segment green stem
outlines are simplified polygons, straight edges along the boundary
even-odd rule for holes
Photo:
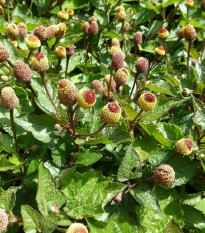
[[[83,71],[83,74],[81,80],[83,79],[85,72],[88,59],[89,48],[92,41],[92,37],[94,36],[90,35],[88,39],[88,42],[86,50],[85,59],[85,63]]]
[[[14,111],[12,108],[10,111],[10,118],[13,134],[15,144],[16,152],[17,154],[19,152],[18,143],[16,135],[16,132],[14,120]]]
[[[28,61],[31,56],[33,52],[33,51],[34,50],[30,49],[29,53],[26,59],[25,58],[25,63],[28,63]]]
[[[175,73],[170,63],[169,62],[167,54],[166,46],[165,39],[163,39],[162,42],[163,42],[163,46],[165,51],[165,57],[168,65],[173,75],[175,76]]]
[[[57,108],[48,90],[45,80],[45,72],[40,72],[40,75],[45,89],[48,97],[49,97],[50,101],[54,108],[57,113]]]
[[[57,73],[58,75],[60,72],[61,59],[58,58]]]
[[[201,54],[200,59],[202,62],[204,52],[205,50],[205,39],[203,42],[203,48]]]
[[[8,23],[10,23],[10,18],[9,5],[9,0],[7,0],[7,15]]]
[[[136,84],[137,79],[140,73],[137,72],[135,76],[135,78],[131,91],[129,96],[131,97],[134,90],[134,88]]]
[[[12,61],[7,60],[7,63],[13,68],[14,67],[12,63],[10,62]]]
[[[189,43],[188,49],[187,62],[187,79],[189,79],[189,72],[190,68],[189,70],[190,66],[189,68],[190,53],[192,44],[192,40],[190,40]]]
[[[110,91],[111,87],[112,77],[113,69],[111,68],[110,74],[110,78],[108,88],[108,93],[107,102],[109,102],[110,96]]]
[[[86,135],[80,134],[76,134],[76,137],[88,137],[96,134],[103,130],[107,124],[105,122],[100,128],[100,129],[92,133]]]
[[[37,95],[34,90],[32,86],[31,85],[30,81],[24,83],[27,85],[27,86],[31,91],[34,96],[37,97]]]
[[[69,62],[70,58],[70,56],[67,56],[66,61],[66,65],[65,76],[65,80],[67,76]]]
[[[126,56],[126,46],[124,34],[124,19],[122,22],[122,37],[123,45],[125,53]]]

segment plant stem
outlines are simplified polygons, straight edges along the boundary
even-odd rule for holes
[[[29,53],[26,59],[25,58],[25,63],[28,63],[28,61],[31,56],[33,52],[33,51],[34,50],[30,49]]]
[[[133,120],[133,122],[137,119],[139,118],[143,111],[142,108],[139,113],[137,115]]]
[[[83,74],[81,80],[83,79],[85,72],[88,59],[89,48],[92,41],[92,39],[93,35],[90,35],[88,39],[87,47],[86,50],[85,59],[85,63],[83,71]]]
[[[129,188],[133,190],[134,189],[141,184],[147,181],[153,180],[154,178],[153,172],[151,175],[141,181],[136,183],[136,184],[131,185]]]
[[[7,63],[13,68],[14,67],[10,60],[7,60]]]
[[[57,73],[58,75],[60,72],[61,59],[58,58]]]
[[[200,59],[202,62],[204,52],[205,50],[205,39],[203,42],[203,48],[201,54]]]
[[[54,108],[57,113],[57,108],[48,90],[45,80],[45,72],[40,72],[40,75],[45,89],[48,97],[49,97],[50,101]]]
[[[67,230],[68,229],[64,228],[56,227],[56,229],[57,231],[65,233]]]
[[[85,135],[80,134],[76,134],[76,137],[88,137],[96,134],[103,130],[107,124],[105,122],[100,128],[100,129],[92,133]]]
[[[163,42],[163,46],[165,51],[165,57],[168,65],[173,75],[175,76],[175,72],[174,72],[172,67],[170,63],[169,62],[167,54],[166,47],[165,39],[163,39],[162,42]]]
[[[108,93],[107,102],[109,102],[110,96],[110,92],[112,79],[112,76],[113,70],[111,66],[110,77],[108,88]]]
[[[165,163],[164,161],[164,164],[168,164],[177,154],[178,153],[174,153]]]
[[[192,43],[192,39],[191,41],[190,39],[188,48],[187,61],[187,79],[189,79],[189,66],[190,54]]]
[[[122,37],[123,45],[125,53],[126,56],[126,47],[124,33],[124,19],[122,22]]]
[[[19,152],[18,143],[16,136],[16,132],[14,120],[14,109],[11,109],[10,112],[10,119],[13,133],[13,137],[15,142],[16,153],[18,153]]]
[[[29,81],[27,82],[26,83],[27,87],[29,88],[34,96],[37,97],[37,95],[34,90],[32,86],[31,85],[30,81]]]
[[[55,48],[58,43],[60,39],[58,38],[56,38],[56,40],[54,44],[51,48],[51,51]]]
[[[67,76],[68,68],[70,57],[71,56],[67,56],[66,61],[66,66],[65,75],[65,79]]]
[[[73,131],[74,136],[76,134],[75,131],[75,126],[73,118],[74,112],[71,106],[69,107],[70,117],[70,124]]]
[[[137,72],[135,76],[135,78],[131,91],[129,96],[131,97],[134,90],[134,88],[136,84],[137,79],[140,73]]]
[[[8,23],[10,23],[10,18],[9,5],[9,0],[7,0],[7,15]]]

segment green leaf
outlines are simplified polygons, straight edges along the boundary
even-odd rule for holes
[[[182,233],[184,232],[180,229],[179,225],[172,221],[167,225],[167,226],[165,230],[164,229],[163,233]]]
[[[195,205],[202,200],[202,194],[203,193],[199,192],[195,194],[188,194],[186,193],[184,198],[182,202],[184,204],[193,206]]]
[[[119,215],[114,215],[110,217],[107,224],[104,223],[91,218],[88,218],[87,221],[88,225],[91,230],[92,233],[136,233],[141,232],[141,231],[135,220],[130,217],[129,215],[121,214]]]
[[[24,228],[25,233],[37,233],[39,228],[41,217],[41,216],[37,211],[33,209],[30,206],[24,205],[22,206],[21,207],[21,214],[23,218]]]
[[[141,177],[141,170],[142,166],[140,158],[138,154],[133,147],[134,146],[129,146],[124,157],[118,170],[118,174],[117,175],[118,181],[123,182],[129,179],[133,179]]]
[[[182,210],[180,204],[180,199],[177,192],[173,189],[165,190],[164,188],[157,186],[154,190],[155,193],[158,199],[161,211],[162,212],[158,212],[148,209],[141,205],[137,206],[136,210],[137,218],[140,224],[144,229],[143,233],[144,232],[151,232],[160,233],[164,231],[169,222],[173,220],[176,223],[181,227],[183,227],[184,223],[184,218]]]
[[[19,163],[19,160],[17,164],[15,163],[13,163],[3,157],[0,157],[0,171],[4,171],[13,170],[19,167],[20,165],[21,167],[21,163]]]
[[[178,0],[163,0],[163,5],[162,3],[163,8],[165,8],[176,3],[180,3],[182,1]]]
[[[82,5],[82,1],[80,0],[67,0],[63,3],[62,7],[66,9],[68,8],[73,9],[79,9],[84,8],[88,6],[88,0],[85,0]]]
[[[193,118],[194,123],[202,129],[200,130],[205,130],[205,120],[204,122],[205,116],[205,110],[202,102],[199,100],[193,97],[193,101],[195,112],[195,114]]]
[[[200,211],[205,215],[205,199],[203,199],[195,205],[194,208]]]
[[[144,184],[140,184],[133,190],[128,191],[130,192],[130,193],[138,203],[144,206],[148,209],[149,209],[160,212],[160,208],[158,202],[157,197],[153,190],[148,186],[150,185]]]
[[[148,88],[152,91],[168,95],[174,97],[180,97],[179,93],[178,92],[174,86],[163,80],[158,80],[160,81],[155,81],[154,83],[150,83],[147,85],[147,89]]]
[[[98,161],[102,156],[102,154],[95,152],[87,150],[85,151],[81,151],[76,154],[76,164],[85,165],[83,166],[88,166]]]
[[[163,123],[161,122],[156,124],[152,123],[147,124],[143,123],[140,123],[140,126],[150,135],[155,136],[153,137],[163,145],[167,147],[171,147],[174,146],[176,140],[178,140],[182,138],[183,137],[183,133],[181,129],[176,125],[168,123]]]
[[[18,191],[19,187],[9,187],[6,191],[0,192],[0,209],[2,209],[8,211],[12,210],[15,204],[16,198],[16,192]]]
[[[2,144],[4,150],[8,152],[9,153],[15,153],[16,151],[14,142],[12,137],[6,134],[4,134],[0,132],[0,144]]]
[[[61,182],[62,189],[67,198],[66,206],[64,209],[67,214],[72,218],[77,219],[81,219],[85,217],[99,216],[103,214],[103,210],[104,206],[124,188],[123,184],[113,182],[111,178],[106,178],[102,175],[100,171],[91,170],[87,172],[82,174],[75,172],[69,172],[69,168],[68,171],[62,174],[60,184]]]
[[[34,0],[35,5],[36,4],[39,15],[40,15],[44,14],[47,10],[50,4],[50,0]]]
[[[36,198],[38,205],[39,210],[42,214],[43,216],[47,216],[49,213],[50,209],[52,206],[56,206],[59,208],[65,203],[66,199],[63,193],[56,188],[56,184],[54,179],[47,168],[46,169],[42,162],[39,168],[38,190]]]

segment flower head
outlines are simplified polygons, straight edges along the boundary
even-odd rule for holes
[[[9,23],[7,26],[7,31],[8,35],[12,37],[13,38],[17,37],[19,34],[19,30],[16,24],[12,23]]]
[[[86,227],[84,227],[86,226],[80,223],[73,223],[73,225],[72,223],[68,229],[67,229],[66,233],[88,233],[88,231]]]
[[[175,178],[175,174],[174,169],[169,165],[167,164],[163,164],[161,165],[155,169],[154,176],[155,176],[155,180],[158,182],[162,185],[167,186],[173,182]]]
[[[32,69],[40,73],[40,72],[44,72],[49,69],[49,63],[47,57],[44,53],[37,53],[32,57],[31,66],[32,64]]]
[[[156,55],[163,56],[165,55],[165,50],[163,46],[159,46],[155,48],[154,51]]]
[[[29,81],[32,77],[32,72],[28,65],[25,63],[21,61],[17,60],[18,61],[15,61],[13,69],[14,69],[14,75],[18,82],[25,82]]]
[[[45,40],[47,36],[46,31],[46,27],[45,27],[41,25],[37,27],[34,29],[34,35],[38,37],[40,41],[41,41]]]
[[[25,38],[26,37],[28,33],[26,24],[22,22],[21,22],[16,26],[18,26],[19,34],[20,37]]]
[[[120,52],[118,52],[114,54],[113,54],[112,58],[112,62],[111,65],[112,69],[117,70],[123,67],[124,65],[124,60],[125,56],[124,53],[119,51]]]
[[[96,101],[96,96],[94,92],[92,90],[86,89],[87,90],[83,90],[79,92],[76,99],[79,106],[85,109],[87,109],[93,107]]]
[[[71,45],[67,45],[66,48],[66,54],[67,56],[71,56],[74,55],[75,51],[73,46]]]
[[[98,80],[93,80],[91,84],[91,86],[96,92],[97,93],[102,93],[103,89],[103,87],[102,83]]]
[[[66,50],[63,46],[59,46],[57,47],[56,47],[55,51],[55,55],[58,59],[62,59],[66,57]]]
[[[121,114],[121,110],[120,106],[116,103],[115,102],[111,102],[109,103],[105,106],[103,108],[101,112],[101,117],[104,122],[108,124],[118,123],[117,122],[119,121]]]
[[[166,28],[162,28],[162,30],[161,28],[158,34],[158,36],[159,38],[164,40],[164,39],[168,38],[169,34],[169,32]]]
[[[120,85],[125,85],[127,82],[129,77],[129,73],[125,67],[123,67],[119,69],[116,73],[114,77],[115,82]]]
[[[142,42],[142,34],[139,30],[138,32],[136,32],[133,38],[134,45],[135,44],[141,44]]]
[[[4,87],[1,91],[1,105],[3,108],[11,110],[12,109],[16,108],[19,104],[19,100],[15,93],[13,88],[9,87],[5,86],[7,87]]]
[[[149,62],[146,58],[142,57],[138,58],[138,59],[136,63],[136,68],[137,72],[141,73],[146,72],[149,66]]]
[[[67,20],[69,17],[69,15],[67,11],[62,11],[64,10],[60,11],[59,11],[57,15],[58,15],[58,18],[65,20]]]
[[[192,141],[188,140],[190,139],[185,139],[183,138],[179,140],[178,140],[175,145],[177,152],[182,155],[188,155],[192,153],[192,149],[193,145]]]
[[[9,52],[3,47],[0,47],[0,62],[4,62],[8,60],[9,56]]]
[[[138,100],[138,104],[140,108],[144,111],[150,111],[154,109],[156,105],[157,101],[157,99],[154,94],[150,93],[145,93],[141,95]]]
[[[28,48],[34,50],[40,47],[41,46],[41,42],[38,37],[34,35],[31,35],[27,37],[25,41],[26,44]]]

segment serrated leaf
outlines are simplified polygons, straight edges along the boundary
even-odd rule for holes
[[[83,166],[88,166],[98,161],[102,156],[102,154],[95,152],[87,150],[85,151],[81,151],[76,154],[76,164],[85,165]]]
[[[0,194],[0,209],[6,210],[7,211],[12,210],[15,204],[16,198],[16,192],[18,191],[19,187],[9,187],[6,191],[2,191]]]
[[[205,199],[203,199],[197,203],[194,207],[196,209],[200,211],[205,215]]]
[[[153,190],[148,186],[150,185],[144,184],[140,184],[133,190],[128,191],[130,192],[130,193],[138,203],[144,206],[149,209],[159,212],[160,212],[160,207],[158,202],[157,197]]]
[[[195,194],[190,194],[186,193],[185,197],[183,199],[182,203],[186,205],[190,205],[193,206],[195,205],[202,200],[202,194],[203,193],[199,192]]]
[[[0,132],[0,143],[3,147],[3,149],[9,153],[15,153],[16,151],[14,141],[12,137],[6,134],[4,134]]]
[[[162,3],[163,8],[165,8],[176,3],[180,3],[182,1],[178,0],[163,0],[163,5]]]
[[[39,167],[39,171],[38,188],[36,199],[38,204],[39,211],[41,212],[43,216],[47,216],[49,213],[51,206],[56,206],[59,208],[65,203],[66,199],[64,195],[61,191],[56,188],[56,183],[49,170],[41,163]]]
[[[163,232],[164,233],[182,233],[184,232],[180,229],[179,225],[172,221],[167,225],[167,226]]]
[[[142,164],[140,158],[138,154],[133,147],[134,146],[129,146],[124,157],[118,170],[118,174],[117,175],[118,181],[123,182],[129,179],[133,179],[141,177],[141,172]]]
[[[109,201],[115,196],[124,188],[123,184],[113,182],[111,178],[106,178],[102,175],[100,171],[91,170],[87,172],[82,174],[75,172],[69,172],[69,169],[67,174],[63,175],[67,177],[61,180],[62,191],[66,195],[67,199],[66,207],[64,209],[67,214],[71,217],[75,219],[81,219],[85,217],[100,216],[103,212],[103,208],[107,203]]]
[[[197,99],[193,97],[193,101],[195,112],[195,114],[193,118],[194,123],[202,129],[200,130],[205,130],[205,120],[204,122],[205,116],[205,110],[202,102]]]
[[[135,220],[130,217],[129,215],[122,214],[120,215],[114,215],[110,217],[107,224],[104,223],[91,218],[88,218],[87,221],[88,225],[91,230],[92,233],[132,233],[136,233],[141,232],[141,231]]]

